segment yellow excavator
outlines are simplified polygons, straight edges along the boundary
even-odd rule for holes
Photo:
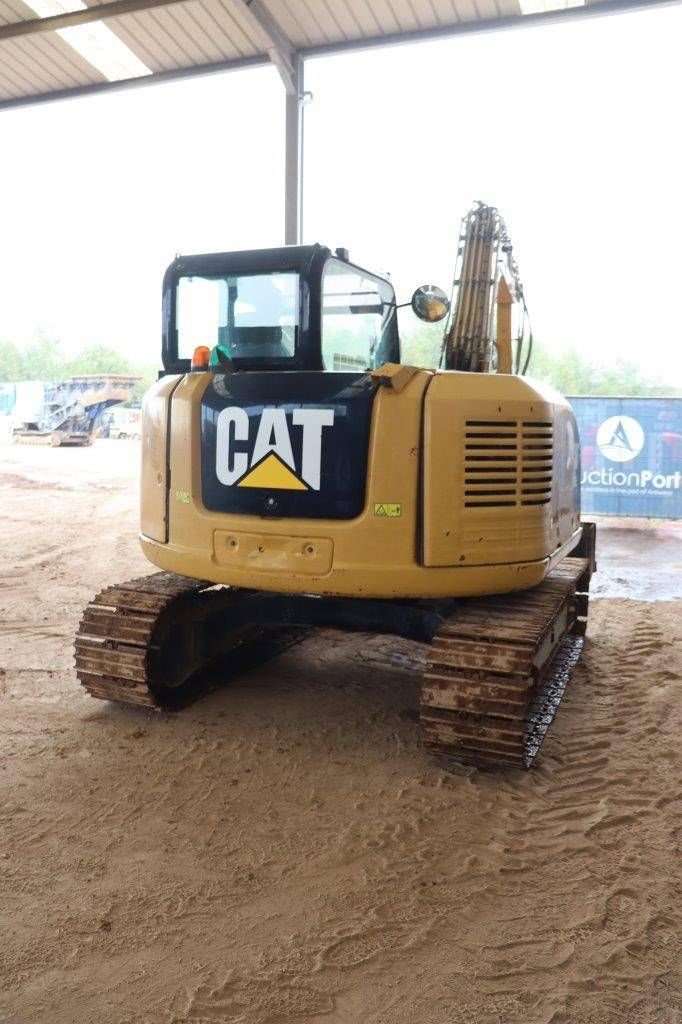
[[[180,708],[211,686],[297,642],[318,627],[406,636],[425,645],[420,715],[423,746],[469,764],[529,767],[541,744],[582,646],[594,552],[594,529],[580,521],[579,433],[568,402],[548,386],[523,378],[529,350],[522,330],[512,339],[512,313],[524,307],[523,293],[506,228],[497,210],[479,203],[463,221],[452,300],[435,285],[418,287],[410,305],[427,323],[447,320],[439,370],[401,363],[395,292],[389,280],[351,263],[347,251],[315,245],[178,257],[168,269],[163,282],[163,371],[145,399],[142,427],[141,546],[159,572],[105,589],[86,607],[75,642],[77,675],[91,696],[152,708]]]

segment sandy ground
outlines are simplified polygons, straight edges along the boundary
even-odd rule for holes
[[[307,643],[177,715],[156,715],[96,702],[80,691],[72,667],[71,638],[83,605],[101,585],[149,570],[136,546],[136,446],[105,440],[87,451],[0,447],[0,711],[0,1022],[55,1024],[317,1024],[677,1024],[682,1021],[680,825],[680,603],[606,596],[594,602],[586,652],[535,770],[526,774],[440,769],[417,746],[417,685],[399,665],[409,644],[333,634]],[[661,525],[647,534],[603,531],[599,593],[670,597],[675,583],[669,563],[679,557],[679,532]]]

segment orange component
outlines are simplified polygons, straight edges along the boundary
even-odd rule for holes
[[[207,370],[209,366],[210,354],[210,349],[206,346],[199,346],[195,348],[192,356],[191,365],[191,371],[200,371]]]

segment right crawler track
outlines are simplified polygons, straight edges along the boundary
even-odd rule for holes
[[[590,558],[564,558],[539,586],[525,592],[463,601],[435,632],[428,654],[421,699],[421,726],[424,746],[436,754],[448,756],[469,764],[528,768],[536,756],[565,690],[571,669],[579,658],[585,630],[591,563]]]

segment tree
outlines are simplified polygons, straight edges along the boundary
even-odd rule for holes
[[[554,353],[535,342],[528,375],[552,384],[562,393],[573,396],[590,396],[599,395],[628,397],[675,396],[682,394],[679,388],[672,387],[658,378],[648,375],[642,366],[633,361],[617,359],[607,365],[592,362],[572,348]]]
[[[0,382],[13,382],[25,380],[60,381],[75,375],[88,374],[128,374],[140,377],[132,397],[132,401],[139,400],[156,378],[156,368],[151,366],[134,364],[113,348],[97,344],[88,346],[74,356],[68,357],[63,353],[60,342],[40,332],[29,344],[22,348],[9,341],[0,341]]]
[[[141,378],[135,389],[132,401],[139,400],[156,378],[156,367],[133,363],[112,347],[95,344],[88,346],[72,357],[64,356],[60,342],[40,333],[23,349],[9,341],[0,341],[0,383],[27,380],[59,381],[74,375],[93,373],[116,373],[136,375]],[[535,341],[528,375],[550,383],[565,395],[670,396],[682,396],[682,389],[673,387],[658,378],[648,375],[642,366],[632,361],[618,359],[606,365],[592,362],[574,348],[554,352]],[[420,325],[401,333],[401,358],[405,363],[434,369],[439,364],[444,328],[442,323]]]
[[[649,375],[642,366],[631,360],[617,359],[607,365],[595,363],[574,348],[554,352],[545,346],[534,342],[528,376],[547,381],[564,395],[579,396],[609,395],[622,396],[667,396],[674,397],[682,394],[682,389],[672,387],[659,378]],[[426,324],[401,332],[401,358],[406,363],[435,369],[439,362],[444,330],[442,322],[430,325]]]
[[[401,331],[401,360],[406,363],[427,368],[435,368],[439,364],[443,340],[444,323],[423,324],[414,329]]]
[[[24,362],[24,358],[23,354],[16,345],[10,342],[0,341],[0,382],[10,382],[24,379],[23,370]]]
[[[85,348],[74,357],[66,360],[63,365],[63,369],[67,376],[97,373],[117,373],[126,374],[131,372],[131,363],[113,348],[100,345],[90,345]]]

